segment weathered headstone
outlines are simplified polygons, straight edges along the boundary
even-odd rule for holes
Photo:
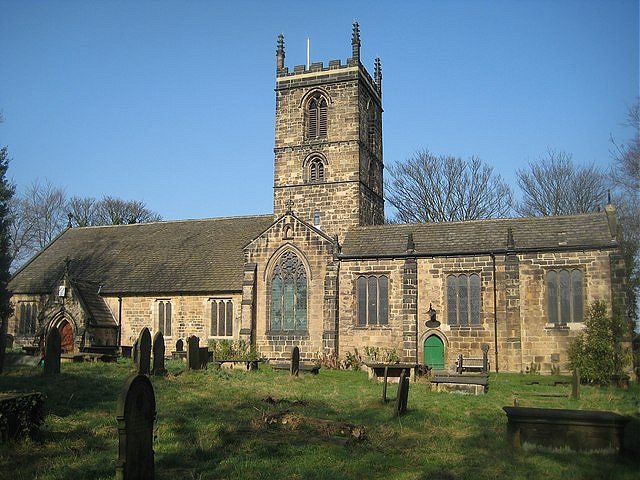
[[[207,369],[207,367],[209,360],[210,353],[208,349],[208,347],[199,347],[199,358],[200,362],[199,367],[201,369]]]
[[[457,372],[460,374],[462,374],[464,370],[463,360],[463,356],[461,353],[458,357],[457,366]]]
[[[482,355],[482,372],[483,374],[487,374],[489,370],[489,362],[488,357],[489,345],[485,343],[481,345]]]
[[[154,479],[153,429],[156,415],[156,403],[152,384],[145,375],[135,374],[127,379],[118,398],[117,411],[117,417],[119,440],[119,451],[116,469],[116,480],[150,480]]]
[[[52,326],[49,330],[46,337],[45,344],[44,371],[45,374],[55,375],[60,373],[61,340],[61,336],[59,330]]]
[[[200,369],[200,360],[199,341],[199,337],[193,335],[187,338],[187,368],[190,370],[196,370]]]
[[[136,366],[138,365],[138,358],[139,354],[138,349],[138,341],[137,338],[133,345],[132,350],[132,357],[133,365]]]
[[[300,356],[299,347],[295,346],[292,350],[291,357],[291,362],[290,371],[291,375],[293,375],[298,376],[300,368]]]
[[[581,382],[579,369],[576,368],[573,373],[572,382],[572,389],[571,398],[576,400],[580,399],[580,380]]]
[[[166,374],[165,363],[165,348],[164,339],[163,335],[161,331],[158,331],[154,334],[152,346],[153,354],[153,361],[152,374],[158,376],[162,376]]]
[[[178,352],[183,352],[184,350],[184,342],[182,339],[178,339],[175,346],[175,351]]]
[[[138,353],[137,358],[137,363],[135,364],[137,373],[145,375],[150,375],[151,341],[151,336],[148,328],[144,327],[142,330],[137,341],[137,347],[136,349]]]
[[[403,371],[400,377],[394,412],[395,416],[399,416],[403,415],[406,411],[408,398],[409,384],[410,378],[406,375],[406,371]]]

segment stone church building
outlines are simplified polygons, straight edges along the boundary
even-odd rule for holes
[[[351,58],[295,67],[291,72],[285,65],[284,38],[280,36],[277,43],[274,201],[273,214],[252,216],[67,229],[16,273],[10,283],[14,313],[8,328],[17,345],[32,345],[48,328],[60,329],[65,351],[108,345],[132,345],[143,326],[163,333],[170,353],[178,339],[197,334],[205,344],[210,339],[243,339],[255,346],[264,358],[285,359],[296,344],[306,360],[364,350],[365,346],[394,349],[402,361],[451,369],[458,355],[479,357],[482,344],[488,344],[492,370],[521,371],[536,362],[544,372],[555,366],[567,369],[567,344],[583,327],[584,311],[597,298],[610,304],[622,298],[623,265],[617,251],[615,210],[610,206],[598,213],[559,217],[515,218],[428,224],[384,224],[382,122],[382,73],[380,60],[376,58],[372,77],[360,61],[360,34],[354,23]]]

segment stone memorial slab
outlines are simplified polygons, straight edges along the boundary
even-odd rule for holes
[[[178,339],[175,346],[175,351],[178,352],[183,352],[184,350],[184,343],[183,339]]]
[[[61,351],[61,336],[59,330],[52,326],[46,336],[45,344],[44,373],[48,375],[55,375],[60,373]]]
[[[190,370],[196,370],[200,369],[201,362],[200,360],[199,337],[193,335],[187,338],[187,368]]]
[[[165,363],[165,347],[164,338],[162,333],[163,332],[159,331],[154,334],[152,345],[153,355],[153,361],[152,374],[158,376],[163,376],[166,374]]]
[[[291,359],[290,371],[291,375],[293,375],[298,376],[300,369],[300,356],[299,347],[295,346],[292,350]]]
[[[117,411],[117,419],[119,439],[119,451],[116,469],[116,480],[154,480],[154,470],[153,431],[156,414],[156,407],[155,396],[152,384],[146,376],[141,374],[134,374],[127,379],[118,398]]]
[[[142,330],[137,341],[137,349],[138,354],[137,357],[136,370],[138,374],[148,375],[150,374],[151,352],[151,336],[148,328],[144,327]]]

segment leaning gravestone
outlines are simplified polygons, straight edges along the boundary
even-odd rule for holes
[[[138,365],[138,360],[139,354],[138,349],[138,345],[139,343],[137,338],[133,345],[132,350],[132,357],[133,365],[136,366]]]
[[[153,428],[156,415],[156,403],[152,384],[145,375],[135,374],[127,379],[118,398],[117,411],[117,417],[119,440],[119,451],[116,469],[116,480],[154,480]]]
[[[290,371],[291,375],[293,375],[298,376],[300,368],[300,355],[299,348],[300,347],[296,346],[292,349]]]
[[[154,334],[152,346],[153,354],[153,363],[152,374],[158,376],[162,376],[166,374],[165,365],[165,347],[163,333],[159,331]]]
[[[409,384],[410,379],[407,377],[405,369],[403,370],[399,380],[398,389],[395,406],[394,412],[395,416],[399,416],[403,415],[406,411],[408,398]]]
[[[187,338],[187,366],[188,370],[196,370],[200,369],[201,362],[200,360],[199,337],[193,335]]]
[[[46,336],[45,345],[44,370],[44,374],[52,375],[59,374],[60,372],[61,341],[60,331],[56,328],[52,326]]]
[[[143,328],[137,341],[137,349],[138,353],[137,357],[136,370],[138,374],[149,375],[150,371],[151,343],[151,336],[148,328]]]

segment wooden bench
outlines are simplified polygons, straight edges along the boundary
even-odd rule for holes
[[[484,370],[484,359],[481,357],[463,357],[461,354],[456,361],[456,372],[460,374],[466,371],[473,371],[487,373]],[[490,364],[487,358],[486,367],[488,373],[490,368]]]

